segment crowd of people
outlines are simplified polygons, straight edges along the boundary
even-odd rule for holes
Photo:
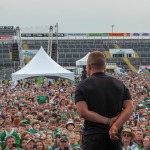
[[[77,112],[74,100],[75,94],[75,88],[79,81],[69,81],[65,79],[59,79],[55,81],[51,82],[51,80],[44,78],[41,82],[37,81],[37,77],[33,79],[26,79],[18,81],[17,85],[13,87],[10,80],[7,79],[1,80],[0,89],[0,149],[7,150],[31,150],[35,149],[40,150],[78,150],[82,149],[83,134],[84,128],[84,119],[79,116]],[[120,76],[113,74],[116,78],[120,80],[127,86],[130,91],[135,108],[133,113],[124,125],[121,133],[122,147],[123,150],[145,150],[150,143],[150,75],[145,73],[135,74],[129,71],[128,75]]]

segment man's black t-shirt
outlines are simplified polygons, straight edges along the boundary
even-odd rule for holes
[[[103,116],[110,118],[114,117],[118,115],[119,115],[123,108],[123,104],[124,100],[130,100],[131,98],[129,91],[123,83],[119,80],[111,76],[109,76],[102,72],[97,72],[99,73],[95,73],[90,77],[84,80],[77,85],[75,93],[75,103],[79,102],[80,101],[84,101],[87,103],[88,109],[97,113]],[[85,129],[85,135],[89,134],[102,133],[108,133],[110,127],[107,125],[102,124],[85,120],[85,125],[84,123]]]

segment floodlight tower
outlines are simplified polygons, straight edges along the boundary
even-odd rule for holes
[[[56,23],[55,28],[55,34],[56,38],[57,50],[57,64],[58,62],[58,23]]]
[[[112,25],[112,34],[114,30],[114,25]]]
[[[22,44],[21,35],[20,28],[18,25],[16,28],[16,38],[18,46],[19,56],[20,63],[19,68],[21,68],[25,65],[23,57]]]
[[[49,32],[48,45],[48,51],[47,52],[50,57],[51,57],[52,53],[52,49],[53,35],[53,26],[50,26],[49,28]]]

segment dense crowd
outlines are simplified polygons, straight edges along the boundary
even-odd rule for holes
[[[57,150],[61,149],[80,150],[82,147],[82,136],[84,128],[84,119],[79,117],[78,113],[77,113],[74,101],[74,92],[78,81],[77,80],[73,82],[71,81],[61,79],[53,80],[45,78],[44,79],[38,78],[28,79],[21,80],[16,83],[12,83],[12,81],[8,79],[1,80],[0,87],[0,149],[9,150],[18,150],[22,149],[27,150],[31,150],[35,149],[40,150]],[[134,74],[129,71],[128,75],[122,76],[112,75],[123,81],[122,82],[129,88],[135,107],[135,109],[132,115],[124,125],[121,134],[122,146],[123,150],[144,150],[150,143],[150,77],[149,73]]]

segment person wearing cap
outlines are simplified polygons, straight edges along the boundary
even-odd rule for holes
[[[21,120],[21,123],[25,125],[25,130],[28,130],[26,131],[30,130],[31,126],[30,124],[30,120],[28,119],[23,119],[25,120]]]
[[[72,120],[69,120],[66,125],[66,129],[68,130],[68,134],[70,134],[74,133],[73,128],[74,130],[75,126]]]
[[[55,150],[71,150],[71,148],[69,148],[69,144],[67,136],[62,136],[59,141],[59,147],[54,149]]]
[[[29,139],[27,142],[25,150],[34,150],[34,146],[36,148],[35,145],[36,147],[36,144],[34,140],[33,139]]]
[[[123,147],[122,145],[122,150],[138,150],[138,146],[131,141],[134,139],[134,134],[130,128],[124,128],[122,131],[121,138],[122,136],[122,141]]]

